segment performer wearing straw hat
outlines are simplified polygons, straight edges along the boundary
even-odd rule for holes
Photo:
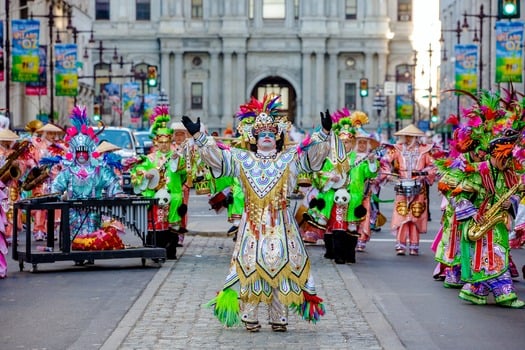
[[[431,154],[432,145],[421,144],[419,138],[426,134],[412,124],[393,134],[399,138],[398,142],[394,145],[394,149],[389,154],[390,173],[395,175],[395,179],[390,175],[390,179],[396,181],[395,189],[396,193],[391,223],[392,234],[396,236],[395,250],[397,255],[406,255],[408,241],[409,255],[415,256],[419,255],[419,243],[420,235],[427,232],[428,217],[427,192],[423,182],[433,185],[436,171]]]

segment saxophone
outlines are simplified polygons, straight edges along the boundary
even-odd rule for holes
[[[7,157],[4,164],[0,168],[0,180],[5,184],[7,184],[13,180],[17,180],[22,175],[20,168],[16,162],[20,157],[20,156],[26,152],[30,145],[29,140],[24,140],[18,144],[16,149],[10,154]]]
[[[502,210],[502,204],[509,199],[513,195],[518,192],[523,192],[525,189],[525,184],[517,183],[499,198],[497,202],[495,203],[484,213],[482,223],[478,224],[474,220],[469,227],[467,232],[467,236],[470,241],[476,241],[480,239],[493,227],[498,223],[504,223],[506,226],[508,223],[508,214],[506,210]]]

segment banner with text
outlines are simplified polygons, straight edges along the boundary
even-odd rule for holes
[[[455,67],[455,89],[474,93],[477,91],[478,79],[477,75],[478,73],[477,67],[478,57],[478,49],[477,45],[471,44],[457,44],[455,47],[455,56],[456,60]]]
[[[11,71],[12,75],[12,81],[17,82],[38,82],[39,78],[39,38],[40,22],[37,20],[30,20],[18,19],[16,20],[12,20],[12,67]]]
[[[26,83],[25,90],[25,94],[31,96],[38,96],[47,95],[47,72],[46,68],[47,64],[46,65],[47,59],[47,45],[41,45],[39,51],[39,81],[35,82],[30,82]]]
[[[497,21],[495,29],[496,33],[496,83],[507,82],[514,82],[512,83],[522,82],[523,61],[522,54],[524,23],[522,22]]]
[[[55,92],[56,96],[77,96],[78,92],[78,84],[77,61],[77,44],[55,44],[55,59],[56,63],[55,86]]]

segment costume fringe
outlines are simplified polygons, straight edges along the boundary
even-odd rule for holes
[[[230,288],[226,288],[217,294],[217,296],[204,305],[207,307],[214,307],[214,314],[218,319],[221,323],[228,327],[239,325],[241,321],[240,316],[240,307],[238,299],[238,295],[236,291]]]
[[[295,304],[295,303],[291,305],[292,310],[294,311],[305,320],[309,322],[315,323],[320,320],[320,317],[324,315],[326,310],[321,298],[316,295],[310,294],[303,290],[304,300],[302,304]]]

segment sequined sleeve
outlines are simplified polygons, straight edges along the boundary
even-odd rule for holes
[[[221,149],[218,147],[214,138],[201,133],[195,140],[195,142],[198,147],[198,151],[202,160],[209,166],[214,176],[214,177],[231,176],[235,176],[231,152],[226,149]]]
[[[322,169],[325,159],[329,156],[331,148],[330,135],[325,134],[322,130],[312,135],[312,143],[307,150],[299,155],[300,172],[305,172],[309,173],[318,171]],[[339,139],[336,137],[331,139],[336,143],[334,145],[336,152],[341,153],[341,157],[344,157],[344,149]]]

